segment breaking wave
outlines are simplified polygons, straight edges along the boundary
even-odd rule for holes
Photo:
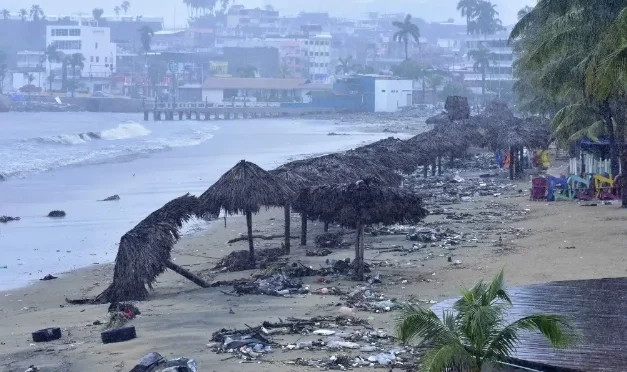
[[[93,140],[116,140],[129,139],[149,135],[152,131],[137,123],[132,122],[120,124],[116,127],[99,132],[87,132],[75,134],[66,134],[44,137],[39,137],[35,139],[36,142],[41,143],[71,145],[78,145],[86,143]]]

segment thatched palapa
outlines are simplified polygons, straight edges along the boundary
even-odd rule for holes
[[[190,193],[166,203],[162,208],[153,212],[132,229],[122,236],[116,258],[112,284],[100,294],[93,302],[100,303],[134,300],[143,300],[147,298],[152,285],[158,276],[171,266],[175,266],[170,262],[172,248],[179,238],[179,230],[185,222],[195,215],[198,205],[198,199]],[[174,268],[180,273],[180,268]]]
[[[355,263],[356,275],[358,279],[363,279],[364,267],[364,251],[363,234],[364,226],[374,224],[415,223],[423,219],[429,213],[422,206],[421,198],[409,190],[392,187],[381,186],[372,180],[360,180],[354,183],[311,187],[301,191],[294,206],[296,210],[305,212],[309,217],[328,222],[338,223],[346,227],[356,228]]]
[[[258,213],[261,207],[283,207],[290,196],[291,190],[268,172],[255,164],[242,160],[227,172],[214,184],[200,196],[200,212],[219,214],[221,209],[230,215],[242,213],[246,215],[248,231],[249,248],[251,263],[254,263],[254,249],[252,229],[252,213]]]
[[[411,146],[405,141],[393,137],[389,137],[361,147],[348,151],[347,154],[378,162],[388,168],[410,174],[414,172],[418,166],[419,161]]]

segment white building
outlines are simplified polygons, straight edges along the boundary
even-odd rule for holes
[[[319,34],[308,37],[309,38],[302,41],[306,46],[302,48],[307,60],[310,79],[317,82],[324,82],[328,81],[333,65],[331,62],[331,54],[332,36],[329,34]]]
[[[487,48],[490,52],[492,56],[489,67],[486,72],[486,87],[487,93],[495,94],[493,90],[497,90],[501,84],[503,87],[511,85],[514,82],[513,69],[512,65],[515,57],[512,47],[508,42],[510,30],[505,30],[493,35],[475,35],[469,36],[466,42],[467,50],[475,50],[483,48]],[[482,90],[482,72],[473,70],[474,61],[470,58],[468,64],[464,67],[458,65],[456,69],[462,69],[466,71],[463,73],[465,84],[475,93],[480,94]]]
[[[46,45],[55,45],[58,51],[62,52],[66,55],[71,55],[77,53],[83,54],[84,60],[84,67],[81,74],[82,78],[99,79],[108,79],[115,71],[115,65],[117,50],[115,43],[111,43],[110,28],[106,27],[97,27],[89,25],[72,25],[68,26],[52,25],[48,25],[46,32]],[[57,62],[47,66],[47,74],[51,70],[55,71],[55,76],[60,76],[61,72],[62,64]]]
[[[374,112],[395,112],[404,107],[411,107],[413,103],[413,81],[409,80],[383,79],[376,78],[375,83],[375,89]]]

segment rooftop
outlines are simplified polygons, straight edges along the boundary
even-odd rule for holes
[[[299,89],[328,90],[332,89],[331,85],[308,83],[308,80],[291,78],[286,79],[272,78],[208,78],[202,85],[203,89],[271,89],[284,90]]]

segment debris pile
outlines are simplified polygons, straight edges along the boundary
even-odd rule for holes
[[[315,240],[315,244],[317,248],[335,248],[339,247],[343,242],[343,232],[334,232],[332,233],[324,233],[316,236]]]
[[[163,357],[158,353],[154,352],[150,352],[140,359],[139,361],[130,372],[198,372],[196,361],[192,359],[181,357],[168,360]]]
[[[306,250],[306,256],[313,257],[315,256],[320,257],[328,256],[328,255],[332,254],[332,251],[330,249],[326,248],[318,248],[320,249],[310,250]]]
[[[346,306],[352,307],[357,309],[379,313],[382,312],[388,312],[401,307],[401,304],[394,299],[390,299],[383,295],[375,293],[371,288],[361,287],[350,293],[347,297]]]
[[[298,280],[291,280],[283,274],[276,274],[270,277],[257,279],[253,282],[242,282],[234,284],[234,292],[239,295],[248,294],[253,294],[257,295],[261,294],[273,296],[281,296],[295,294],[304,294],[309,293],[309,288],[303,285],[302,281]]]
[[[135,318],[136,316],[141,314],[140,310],[134,305],[130,303],[123,303],[111,303],[108,309],[108,315],[109,319],[105,325],[104,329],[115,329],[123,327],[127,322]]]
[[[0,216],[0,223],[5,223],[13,221],[19,221],[20,219],[20,217],[2,216]]]
[[[252,264],[250,260],[249,252],[246,250],[235,251],[222,258],[213,269],[223,272],[234,272],[248,270],[258,268],[265,268],[280,261],[280,257],[286,254],[286,251],[282,248],[272,248],[268,249],[262,249],[255,252],[256,263]]]

